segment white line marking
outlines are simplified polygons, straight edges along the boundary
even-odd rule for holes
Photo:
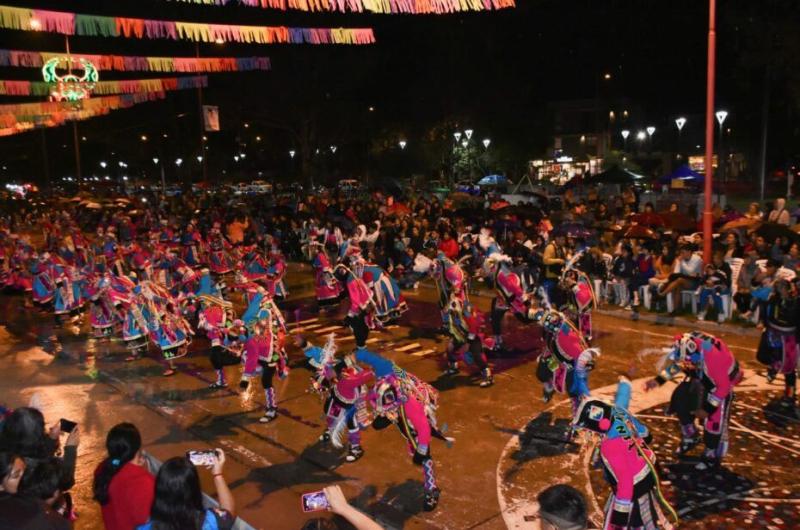
[[[424,356],[433,353],[435,353],[435,350],[431,349],[425,349],[427,350],[423,350],[416,352],[410,354],[413,356]]]
[[[317,317],[313,318],[311,318],[304,320],[290,323],[286,326],[290,327],[298,325],[301,325],[318,321],[320,319]]]
[[[333,331],[344,329],[343,327],[338,325],[333,325],[335,326],[330,326],[314,330],[314,332],[318,334],[327,333]]]
[[[419,348],[421,345],[418,343],[412,343],[407,345],[406,345],[399,348],[395,348],[395,351],[400,352],[405,352],[414,349]]]

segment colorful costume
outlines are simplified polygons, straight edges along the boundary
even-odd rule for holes
[[[352,463],[365,454],[361,444],[361,431],[368,427],[371,421],[366,401],[366,383],[374,376],[371,371],[362,369],[347,359],[335,359],[336,348],[332,334],[323,349],[306,343],[302,348],[311,365],[317,369],[317,373],[312,379],[312,388],[326,399],[323,408],[326,419],[326,430],[320,437],[321,441],[331,441],[336,448],[343,448],[342,439],[344,431],[347,428],[349,449],[346,460]]]
[[[254,299],[259,305],[256,314],[259,320],[248,325],[248,321],[243,318],[244,322],[252,332],[244,344],[244,372],[240,386],[247,388],[249,380],[260,373],[262,385],[265,392],[265,414],[259,421],[263,423],[271,422],[277,418],[277,401],[273,382],[274,374],[278,374],[280,378],[285,378],[288,374],[287,357],[284,348],[284,344],[286,333],[285,323],[281,314],[270,298],[263,293],[259,293]]]
[[[225,239],[221,233],[219,223],[215,223],[209,232],[207,240],[208,254],[208,267],[216,274],[220,275],[227,274],[233,271],[235,265],[235,261],[231,256],[229,249],[230,245]]]
[[[396,425],[408,443],[408,448],[415,464],[422,466],[423,472],[425,496],[424,506],[426,510],[433,510],[437,506],[440,492],[435,479],[433,461],[430,450],[430,443],[433,435],[449,442],[453,440],[445,437],[437,426],[435,412],[438,406],[438,393],[434,388],[399,367],[389,360],[364,348],[357,348],[354,355],[358,362],[369,365],[375,373],[376,381],[370,395],[370,400],[378,417],[373,423],[376,429],[383,429],[391,423]]]
[[[345,285],[350,303],[345,322],[353,332],[357,347],[365,347],[369,331],[377,325],[374,318],[375,308],[371,290],[367,286],[364,281],[343,265],[338,265],[334,271],[335,277]]]
[[[408,308],[397,282],[383,269],[379,265],[364,262],[356,268],[361,271],[360,277],[371,292],[375,307],[375,317],[384,324],[397,320]]]
[[[340,299],[342,292],[342,287],[333,276],[333,270],[330,264],[327,254],[322,246],[318,244],[318,249],[313,259],[312,264],[315,275],[315,293],[318,306],[322,307],[336,304]]]
[[[463,356],[468,363],[473,363],[481,370],[482,380],[479,385],[483,388],[493,385],[493,376],[484,350],[491,350],[493,345],[493,339],[485,337],[483,330],[485,321],[483,314],[469,303],[464,305],[455,294],[447,308],[447,329],[450,339],[447,349],[448,368],[445,372],[446,375],[456,375],[458,371],[458,360],[460,350],[466,346],[466,351]]]
[[[785,388],[783,403],[788,406],[793,406],[796,398],[796,386],[799,349],[798,340],[798,324],[800,317],[800,304],[796,296],[782,296],[777,292],[773,292],[760,315],[765,326],[757,352],[757,359],[768,367],[768,380],[773,381],[779,373],[784,375]]]
[[[655,455],[647,446],[650,436],[648,430],[628,410],[632,390],[630,381],[623,378],[619,384],[613,405],[598,399],[587,399],[582,402],[573,419],[573,428],[584,429],[600,435],[601,441],[594,460],[602,466],[605,478],[611,485],[612,493],[606,505],[603,530],[648,530],[671,529],[672,525],[663,514],[662,506],[677,520],[677,516],[661,494],[658,476],[654,465]]]
[[[539,359],[537,370],[537,377],[543,384],[544,402],[550,401],[554,392],[566,393],[571,398],[573,414],[582,400],[590,395],[588,380],[589,373],[594,367],[595,358],[599,356],[599,350],[588,347],[580,332],[566,316],[554,310],[539,310],[534,316],[534,320],[542,324],[545,348]]]
[[[572,307],[574,311],[574,320],[586,341],[590,343],[592,336],[592,321],[591,314],[597,303],[591,279],[585,274],[574,267],[574,264],[579,260],[583,253],[577,253],[566,265],[561,280],[561,287],[570,294],[568,305]]]
[[[443,252],[439,252],[435,259],[431,263],[430,273],[433,278],[436,285],[439,297],[438,301],[441,314],[443,328],[447,330],[449,323],[451,301],[456,301],[462,305],[462,307],[468,303],[467,288],[467,276],[459,264],[446,257]]]
[[[718,463],[728,451],[728,424],[731,405],[734,398],[733,388],[743,379],[738,363],[724,342],[717,338],[699,331],[695,331],[677,336],[671,350],[663,360],[663,368],[652,384],[662,384],[684,371],[686,378],[677,386],[672,395],[669,411],[677,416],[681,427],[682,441],[678,454],[685,454],[699,443],[695,421],[696,411],[704,410],[704,440],[706,448],[702,458],[712,463]]]
[[[520,276],[511,269],[512,260],[507,255],[493,254],[486,259],[491,268],[493,283],[496,293],[492,303],[491,320],[494,337],[494,349],[502,349],[502,321],[506,313],[510,309],[518,320],[524,323],[530,323],[529,313],[530,309],[529,297],[525,291],[525,286]]]

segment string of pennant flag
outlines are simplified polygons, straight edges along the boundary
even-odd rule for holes
[[[134,71],[166,73],[171,72],[183,73],[252,71],[259,70],[271,70],[271,65],[269,57],[160,57],[138,56],[104,55],[72,53],[69,55],[74,59],[84,58],[92,62],[100,71]],[[50,58],[66,56],[65,53],[31,51],[0,49],[0,67],[18,67],[41,68]]]
[[[166,92],[194,88],[207,87],[208,76],[191,76],[189,77],[180,77],[128,80],[101,81],[96,83],[92,92],[99,95],[120,94],[133,94],[147,92]],[[0,80],[0,95],[11,96],[49,96],[53,87],[52,83],[34,81]]]
[[[290,10],[297,10],[311,12],[342,12],[388,14],[436,14],[440,15],[473,11],[482,11],[497,10],[515,7],[515,0],[171,0],[177,2],[220,6],[231,4],[243,5],[265,9]]]
[[[322,45],[327,44],[365,45],[375,43],[375,37],[372,28],[301,28],[281,26],[253,26],[214,24],[133,18],[103,16],[5,6],[0,6],[0,28],[28,31],[40,31],[67,35],[182,40],[198,42],[227,42],[269,44],[285,43]]]
[[[165,92],[146,92],[135,94],[126,94],[93,98],[84,101],[81,109],[72,109],[56,102],[41,102],[18,104],[0,105],[0,136],[6,136],[23,132],[38,127],[53,127],[61,125],[67,121],[83,120],[98,116],[107,114],[114,110],[129,108],[136,104],[164,99],[166,96]]]

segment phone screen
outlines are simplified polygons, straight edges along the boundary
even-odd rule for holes
[[[304,512],[310,512],[326,510],[329,506],[328,501],[323,491],[314,492],[303,494],[302,499],[302,507]]]
[[[213,466],[216,460],[216,450],[209,450],[205,451],[187,451],[187,457],[193,465],[198,466],[206,466],[208,467]]]
[[[60,430],[63,432],[67,433],[71,433],[77,425],[77,423],[69,420],[63,419],[60,419]]]

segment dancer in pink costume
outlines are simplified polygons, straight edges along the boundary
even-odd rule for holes
[[[494,339],[493,349],[501,350],[503,345],[502,334],[502,321],[507,311],[511,310],[515,317],[523,323],[530,323],[530,300],[521,277],[511,269],[512,259],[507,256],[495,253],[487,257],[487,263],[490,268],[496,295],[492,303],[491,320]]]
[[[315,291],[317,304],[320,309],[337,304],[342,294],[342,285],[333,277],[333,269],[326,251],[323,245],[317,242],[311,242],[310,245],[312,256],[312,266],[314,270],[315,278]]]
[[[693,331],[676,337],[671,349],[662,360],[660,374],[645,384],[645,391],[663,384],[682,372],[686,375],[685,379],[677,386],[672,395],[669,411],[678,417],[682,438],[678,453],[682,457],[699,443],[699,439],[695,419],[704,422],[704,434],[705,450],[698,468],[703,469],[719,464],[728,450],[728,427],[731,405],[734,398],[734,387],[743,379],[738,363],[724,342],[715,337],[700,331]]]
[[[584,339],[587,343],[591,343],[592,335],[592,312],[597,306],[596,298],[591,280],[586,274],[576,268],[576,265],[583,253],[582,252],[575,255],[565,266],[561,279],[561,285],[564,290],[570,294],[570,305],[574,307],[574,320]]]

